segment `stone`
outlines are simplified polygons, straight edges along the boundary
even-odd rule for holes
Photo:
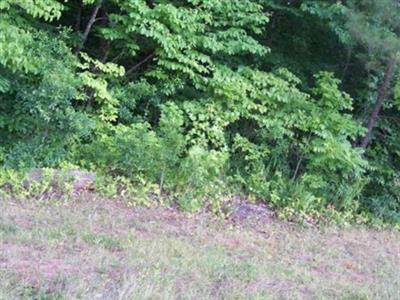
[[[95,188],[96,173],[86,171],[78,170],[68,170],[48,169],[44,169],[36,168],[30,170],[27,175],[26,179],[23,186],[28,187],[34,182],[39,182],[45,180],[49,180],[51,185],[55,187],[59,187],[63,185],[68,183],[72,185],[73,192],[80,192],[92,190]]]

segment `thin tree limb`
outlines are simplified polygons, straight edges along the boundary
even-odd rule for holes
[[[126,75],[128,75],[132,73],[142,65],[154,57],[156,55],[153,53],[151,53],[138,63],[133,66],[128,70],[126,71]]]
[[[303,158],[304,157],[300,156],[297,163],[292,179],[293,181],[297,178],[299,170],[300,170],[300,167],[303,160]]]

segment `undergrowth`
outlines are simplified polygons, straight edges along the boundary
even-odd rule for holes
[[[163,190],[160,184],[156,184],[139,177],[132,180],[126,177],[97,174],[95,179],[89,190],[79,191],[74,191],[74,177],[63,177],[63,174],[68,174],[70,169],[61,170],[43,169],[42,176],[38,178],[33,178],[31,173],[2,170],[0,180],[0,200],[5,201],[9,200],[16,201],[29,201],[34,200],[40,202],[69,202],[88,193],[94,194],[100,197],[121,201],[129,206],[172,206],[188,212],[195,213],[201,210],[205,210],[213,213],[220,217],[225,218],[229,216],[229,207],[232,199],[239,196],[247,201],[254,203],[264,203],[276,211],[276,216],[280,219],[307,226],[336,225],[340,226],[355,225],[366,225],[381,229],[389,227],[400,229],[400,223],[389,222],[384,218],[380,218],[373,214],[368,214],[360,210],[339,211],[332,206],[323,208],[304,210],[298,208],[296,204],[280,206],[270,199],[262,200],[234,188],[221,182],[217,185],[207,190],[202,189],[200,193],[184,193],[174,190],[169,191]]]

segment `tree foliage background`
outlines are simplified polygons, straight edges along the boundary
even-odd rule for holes
[[[400,46],[400,3],[394,0],[330,1],[229,0],[30,0],[0,0],[0,161],[3,170],[28,170],[35,167],[88,169],[138,186],[146,182],[157,185],[159,192],[174,198],[183,209],[195,210],[209,203],[216,207],[226,192],[240,193],[268,203],[287,212],[307,214],[333,212],[367,216],[391,222],[400,222],[400,85],[398,69]]]

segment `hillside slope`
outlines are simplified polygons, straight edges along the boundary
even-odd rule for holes
[[[260,221],[251,217],[252,211],[237,219],[221,220],[207,214],[191,215],[165,208],[128,207],[121,203],[104,199],[81,199],[77,201],[44,203],[34,202],[14,203],[0,200],[0,299],[400,299],[400,236],[398,232],[368,230],[364,228],[339,229],[331,228],[320,229],[302,228],[276,220],[270,216]]]

